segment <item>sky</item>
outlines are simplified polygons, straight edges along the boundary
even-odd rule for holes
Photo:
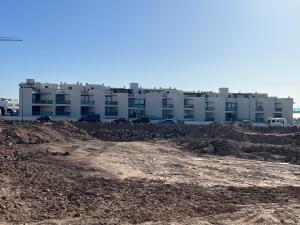
[[[18,97],[18,84],[28,78],[32,78],[38,81],[58,83],[63,82],[74,83],[78,81],[84,83],[103,84],[118,87],[128,86],[129,82],[139,82],[142,87],[175,87],[182,90],[218,91],[218,87],[227,87],[234,92],[261,92],[280,97],[293,97],[295,102],[300,104],[300,0],[294,0],[42,0],[0,0],[0,36],[16,36],[22,38],[23,42],[0,42],[0,97]]]

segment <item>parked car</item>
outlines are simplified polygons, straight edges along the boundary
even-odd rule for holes
[[[135,124],[146,124],[151,122],[151,120],[147,117],[142,117],[140,118],[139,118],[135,120],[131,121]]]
[[[78,121],[81,122],[101,122],[100,117],[100,115],[98,114],[92,114],[90,115],[85,115],[81,117]]]
[[[53,122],[53,119],[49,116],[41,116],[35,120],[38,120],[36,121],[43,122]]]
[[[129,121],[124,118],[119,118],[114,120],[110,123],[123,124],[130,124],[130,121]]]
[[[268,118],[266,123],[268,126],[275,127],[286,127],[291,126],[287,121],[285,118]]]
[[[166,119],[161,121],[160,120],[159,124],[168,125],[172,125],[177,123],[172,119]]]

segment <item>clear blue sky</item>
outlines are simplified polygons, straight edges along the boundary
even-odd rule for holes
[[[257,91],[285,97],[290,96],[294,97],[296,102],[300,103],[300,0],[294,0],[25,0],[0,0],[0,36],[17,36],[23,38],[24,42],[0,42],[0,96],[17,97],[18,82],[31,78],[44,82],[74,82],[103,83],[114,86],[123,86],[131,82],[140,82],[143,87],[161,86],[166,87],[171,86],[186,90],[216,90],[223,85],[234,91]]]

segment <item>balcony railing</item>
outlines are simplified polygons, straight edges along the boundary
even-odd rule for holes
[[[205,111],[214,111],[216,109],[213,107],[205,107]]]
[[[276,113],[277,112],[281,112],[282,110],[282,108],[275,108]]]
[[[34,89],[33,88],[32,93],[40,93],[42,91],[39,89]]]
[[[32,90],[32,94],[52,94],[53,89],[44,88],[42,89],[34,89]]]
[[[262,107],[256,107],[256,111],[259,112],[265,111],[264,110],[264,108]]]
[[[56,94],[66,94],[65,90],[56,90]]]
[[[192,104],[186,104],[185,103],[184,108],[194,108],[194,105]]]
[[[135,96],[135,94],[129,94],[127,95],[131,98],[134,98]]]
[[[39,100],[33,99],[32,102],[34,104],[53,104],[54,101],[52,100]]]
[[[173,119],[173,115],[167,114],[169,115],[162,115],[162,118],[165,119]]]
[[[145,105],[139,104],[129,104],[129,108],[145,108]]]
[[[118,105],[118,102],[116,101],[105,101],[105,105]]]
[[[56,104],[70,104],[70,100],[56,100]]]
[[[87,90],[81,90],[81,95],[90,95],[90,92]]]
[[[56,111],[56,115],[59,116],[69,116],[72,114],[70,112],[58,111]]]
[[[95,105],[95,101],[87,100],[81,100],[81,105]]]
[[[185,114],[184,119],[194,119],[194,115],[186,115]]]
[[[105,116],[118,116],[118,112],[107,112],[106,111]]]
[[[53,116],[53,112],[49,112],[43,111],[42,112],[38,111],[34,111],[33,110],[32,115],[41,116]]]
[[[226,107],[226,111],[232,112],[236,112],[237,111],[237,107]]]
[[[137,117],[137,114],[135,113],[131,114],[129,114],[129,118],[133,119]]]
[[[172,104],[164,104],[163,103],[162,108],[174,108],[174,105]]]

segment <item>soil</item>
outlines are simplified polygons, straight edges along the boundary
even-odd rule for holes
[[[0,122],[0,224],[142,224],[146,225],[165,224],[300,224],[300,141],[299,130],[295,128],[278,129],[268,128],[264,130],[245,127],[217,124],[206,126],[178,126],[103,124],[59,122],[46,124],[38,123]]]

